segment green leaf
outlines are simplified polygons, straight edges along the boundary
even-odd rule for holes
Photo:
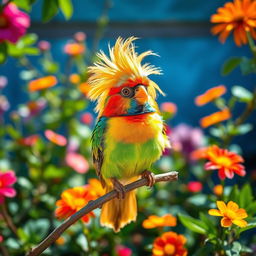
[[[39,49],[35,47],[28,47],[24,48],[24,49],[23,53],[27,55],[39,55],[40,53]]]
[[[256,71],[256,64],[254,60],[252,59],[248,59],[250,58],[243,57],[240,64],[240,68],[243,75],[247,75],[251,73],[255,73]]]
[[[30,0],[14,0],[13,2],[20,8],[25,10],[26,11],[30,11],[31,9],[31,5]]]
[[[198,220],[189,216],[180,214],[178,216],[182,224],[189,229],[194,232],[202,234],[207,234],[207,226],[200,220]]]
[[[231,90],[232,93],[239,101],[244,102],[249,102],[253,99],[253,95],[250,91],[245,88],[241,86],[235,85],[237,86],[233,86]]]
[[[37,39],[38,41],[38,37],[37,35],[33,33],[29,33],[29,34],[24,35],[21,40],[22,40],[25,45],[29,46],[35,43],[36,43]]]
[[[217,235],[217,230],[214,224],[209,217],[209,214],[207,217],[205,213],[200,212],[199,217],[200,215],[200,218],[205,225],[208,229],[208,234],[212,234]]]
[[[232,243],[233,244],[227,245],[225,246],[224,249],[226,253],[227,256],[239,256],[240,254],[240,252],[242,248],[241,244],[238,242],[236,241]]]
[[[73,8],[72,1],[70,0],[58,0],[59,4],[59,7],[61,10],[66,19],[70,19],[71,15],[72,17],[73,12]]]
[[[1,42],[3,43],[0,43],[0,64],[2,64],[6,61],[7,57],[7,44],[5,42]]]
[[[57,14],[58,10],[58,1],[56,0],[44,0],[43,4],[42,13],[42,18],[43,22],[47,22],[51,19]]]
[[[246,227],[242,228],[241,228],[237,231],[239,231],[239,235],[240,234],[245,231],[255,228],[256,228],[256,218],[252,218],[252,219],[246,221],[248,221],[248,225]]]
[[[235,184],[232,189],[228,197],[228,201],[232,201],[231,200],[235,202],[238,202],[239,200],[239,193],[237,184]]]
[[[44,174],[44,178],[47,179],[61,178],[61,177],[65,176],[66,173],[64,169],[62,168],[57,168],[57,167],[53,165],[49,165],[45,170],[43,176]]]
[[[207,200],[207,196],[203,194],[197,194],[199,195],[194,195],[189,198],[188,197],[188,202],[189,202],[197,206],[201,206],[205,205],[205,204]]]
[[[228,133],[232,135],[243,135],[249,132],[253,129],[253,125],[248,123],[247,124],[243,124],[239,126],[234,126],[234,124],[231,124],[227,126],[228,130]]]
[[[243,58],[237,57],[233,57],[229,59],[224,63],[224,64],[222,68],[221,74],[224,76],[228,75],[230,73],[241,63],[242,59]]]
[[[245,208],[251,204],[253,200],[252,190],[249,184],[245,184],[242,189],[239,195],[239,207],[241,208]]]
[[[247,206],[246,210],[249,216],[251,213],[253,216],[256,211],[256,201],[255,201],[252,203],[248,206]]]

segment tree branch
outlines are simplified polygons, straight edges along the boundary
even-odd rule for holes
[[[40,244],[27,253],[27,256],[37,256],[41,254],[45,250],[54,242],[59,238],[62,233],[78,220],[87,214],[95,209],[101,207],[105,203],[117,197],[117,191],[113,190],[103,196],[102,196],[96,200],[90,202],[80,210],[71,216],[66,220],[58,227],[51,232]],[[178,179],[178,172],[173,171],[173,172],[164,173],[164,174],[155,175],[155,182],[161,182],[174,181]],[[128,192],[148,184],[148,179],[142,178],[125,186],[125,191]]]

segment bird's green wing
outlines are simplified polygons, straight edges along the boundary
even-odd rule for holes
[[[96,173],[100,180],[104,188],[105,185],[105,182],[102,177],[101,173],[101,169],[104,158],[104,141],[105,131],[107,123],[107,118],[105,117],[101,117],[98,121],[93,131],[91,139],[92,145],[92,151],[93,161],[96,171]]]

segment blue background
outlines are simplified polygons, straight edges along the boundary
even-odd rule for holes
[[[173,121],[173,124],[184,122],[195,126],[199,126],[199,119],[217,110],[212,106],[197,107],[194,103],[194,98],[209,88],[222,84],[226,85],[229,90],[232,85],[242,85],[252,90],[256,78],[252,76],[242,76],[238,68],[228,76],[224,77],[220,75],[221,66],[226,59],[232,56],[251,56],[248,47],[236,47],[231,37],[224,45],[220,43],[217,37],[211,35],[209,20],[218,7],[223,5],[226,1],[217,0],[212,1],[198,0],[123,0],[116,0],[112,2],[112,7],[109,11],[109,20],[120,28],[115,32],[115,26],[106,31],[106,35],[101,41],[99,47],[106,52],[108,43],[113,44],[118,35],[125,36],[133,35],[141,37],[137,42],[139,52],[151,49],[161,57],[150,57],[146,60],[163,69],[163,76],[150,77],[167,93],[166,97],[159,97],[159,102],[172,101],[178,105],[178,113]],[[95,23],[101,14],[104,4],[103,0],[74,0],[74,14],[71,20],[65,23],[62,14],[57,15],[51,22],[44,25],[44,31],[49,33],[43,33],[39,25],[41,18],[41,1],[34,6],[31,15],[33,22],[31,30],[38,33],[41,39],[51,40],[54,58],[58,61],[64,62],[66,57],[63,53],[63,47],[76,29],[88,33],[88,46],[91,47],[93,30],[90,25]],[[0,69],[0,73],[9,77],[9,85],[4,91],[12,103],[12,108],[25,101],[24,83],[19,80],[19,69],[11,59]],[[254,143],[248,143],[246,149],[247,153],[252,153],[255,148]],[[55,24],[59,24],[56,31],[50,27]],[[245,140],[253,137],[251,133],[244,137]],[[242,111],[237,108],[237,112]],[[162,25],[164,29],[160,30]]]

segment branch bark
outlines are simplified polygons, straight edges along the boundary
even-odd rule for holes
[[[114,189],[112,191],[97,199],[98,200],[91,201],[85,206],[80,210],[71,216],[66,220],[58,227],[51,232],[40,244],[27,253],[27,256],[38,256],[60,237],[61,234],[73,224],[82,217],[97,208],[101,207],[105,203],[117,197],[117,193]],[[174,171],[162,174],[155,175],[155,182],[161,182],[174,181],[178,179],[178,172]],[[142,178],[125,186],[125,191],[128,192],[148,184],[148,179]]]

